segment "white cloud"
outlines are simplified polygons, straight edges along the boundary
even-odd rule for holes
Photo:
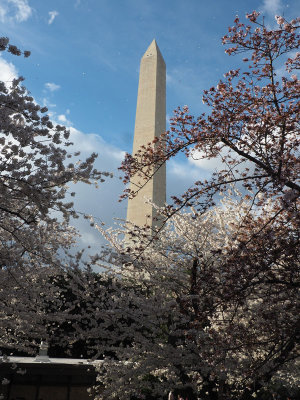
[[[28,5],[28,0],[1,0],[0,9],[0,21],[4,23],[8,20],[13,20],[17,22],[22,22],[27,20],[32,14],[32,8]]]
[[[239,164],[240,156],[226,147],[224,147],[217,156],[210,159],[204,157],[203,159],[204,153],[196,149],[193,154],[188,159],[189,164],[197,168],[201,174],[209,174],[210,177],[213,172],[217,172],[229,168],[227,163],[231,158],[237,160],[238,164],[234,168],[235,171],[243,171],[246,167],[250,170],[254,169],[253,168],[253,163],[249,161],[245,161]],[[230,166],[232,169],[233,165]]]
[[[49,91],[53,92],[59,89],[60,87],[60,85],[53,83],[45,83],[45,85],[46,89],[51,90]]]
[[[93,152],[98,153],[98,158],[96,159],[95,166],[98,170],[112,172],[115,176],[112,178],[105,178],[105,182],[99,184],[98,190],[95,186],[80,183],[70,185],[70,192],[76,192],[76,196],[69,199],[74,202],[74,207],[77,211],[89,214],[93,216],[96,223],[104,222],[107,227],[113,225],[115,219],[122,219],[126,218],[127,201],[118,202],[119,198],[123,191],[124,187],[122,180],[118,179],[121,174],[118,170],[122,159],[124,158],[125,152],[120,149],[109,144],[100,136],[96,134],[86,134],[72,127],[70,129],[70,141],[75,144],[67,149],[72,152],[80,151],[81,153],[79,158],[83,160]],[[82,218],[73,221],[73,225],[79,230],[81,237],[79,244],[85,247],[89,245],[91,246],[89,253],[100,250],[100,246],[106,242],[95,228],[90,227],[89,222]]]
[[[2,58],[0,54],[0,80],[4,82],[9,86],[10,82],[18,76],[16,67],[11,63]]]
[[[71,141],[78,144],[78,151],[89,153],[94,152],[98,152],[101,156],[101,154],[106,158],[102,158],[103,161],[108,159],[105,157],[109,157],[109,165],[112,159],[118,162],[118,168],[120,161],[125,157],[125,151],[108,144],[102,137],[97,134],[85,134],[74,128],[70,128],[71,136]],[[102,168],[105,166],[106,160],[104,164],[102,161]],[[109,171],[109,169],[105,168],[106,171]]]
[[[67,118],[65,114],[61,114],[57,116],[57,118],[58,122],[68,127],[71,127],[73,125],[71,121]],[[55,115],[54,118],[55,120]]]
[[[173,160],[170,163],[169,168],[169,172],[177,178],[180,179],[185,179],[194,175],[193,173],[194,169],[186,162],[180,162]],[[192,177],[192,180],[194,180],[194,177]]]
[[[67,120],[66,116],[63,114],[59,115],[58,118],[59,122],[61,122],[65,123]]]
[[[59,15],[58,11],[54,11],[56,10],[48,12],[49,16],[48,25],[49,23],[49,25],[53,23],[53,22],[56,17],[57,16]]]
[[[211,175],[211,171],[204,169],[200,168],[192,163],[188,159],[184,158],[183,160],[178,160],[174,159],[169,161],[167,165],[167,202],[173,202],[168,197],[173,195],[180,196],[190,187],[194,186],[194,182],[205,179],[209,179]]]
[[[203,158],[204,154],[204,153],[198,150],[196,150],[192,153],[191,157],[188,158],[189,163],[198,168],[200,168],[206,171],[214,172],[212,171],[218,171],[224,168],[224,163],[221,159],[225,156],[229,154],[228,153],[227,149],[224,150],[222,150],[218,156],[214,158],[209,159],[207,158]]]
[[[5,21],[6,11],[5,7],[3,6],[5,5],[0,4],[0,21],[3,22]]]
[[[271,17],[273,17],[278,14],[280,14],[283,6],[282,5],[281,0],[263,0],[262,11],[263,13],[267,14]]]

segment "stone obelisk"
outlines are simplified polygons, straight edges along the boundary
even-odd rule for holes
[[[154,39],[141,59],[138,92],[136,114],[133,150],[133,155],[139,150],[142,145],[146,145],[165,132],[166,126],[166,65],[157,44]],[[166,170],[164,164],[153,176],[151,180],[146,183],[141,178],[135,177],[131,178],[130,187],[135,192],[141,184],[144,185],[139,191],[135,198],[128,200],[127,220],[136,225],[141,227],[148,224],[151,228],[161,225],[155,208],[146,201],[149,200],[158,206],[164,206],[166,199]]]

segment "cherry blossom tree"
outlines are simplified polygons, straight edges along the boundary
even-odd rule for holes
[[[174,203],[163,210],[166,220],[164,225],[155,235],[134,225],[125,231],[130,237],[125,246],[118,233],[101,231],[109,240],[114,249],[93,258],[90,263],[106,268],[113,277],[113,296],[102,295],[98,301],[91,296],[93,282],[88,275],[74,274],[71,285],[77,301],[66,300],[66,308],[61,307],[61,287],[54,285],[43,297],[58,299],[57,309],[65,310],[78,338],[105,337],[109,340],[97,342],[95,358],[104,353],[104,361],[99,364],[99,383],[105,387],[99,398],[165,398],[170,389],[189,390],[204,399],[246,399],[264,395],[278,384],[294,389],[299,381],[299,266],[299,140],[297,136],[299,116],[298,96],[300,83],[294,73],[299,66],[298,20],[288,21],[278,16],[278,29],[271,30],[258,20],[258,13],[254,12],[247,16],[252,26],[241,24],[238,18],[222,42],[233,45],[226,51],[230,54],[250,52],[251,56],[243,60],[250,68],[228,72],[219,84],[205,92],[203,100],[211,109],[211,113],[194,118],[186,108],[176,110],[170,131],[132,156],[127,155],[123,165],[126,182],[134,175],[139,175],[141,187],[163,163],[180,152],[203,159],[221,158],[225,168],[214,173],[209,181],[200,180],[181,197],[173,197]],[[71,245],[73,235],[67,227],[72,206],[64,202],[67,182],[74,180],[90,181],[92,159],[78,166],[66,165],[67,152],[61,148],[67,134],[64,128],[49,126],[32,99],[16,80],[10,89],[2,87],[3,97],[13,99],[1,109],[9,114],[3,127],[8,167],[12,161],[19,174],[16,180],[11,167],[3,171],[8,195],[14,193],[9,204],[3,196],[3,207],[12,220],[15,237],[9,232],[4,244],[11,247],[15,256],[5,262],[3,271],[9,274],[13,266],[33,271],[32,266],[65,265],[70,261],[61,261],[59,243]],[[94,306],[82,316],[73,313],[81,299],[92,299]],[[32,242],[33,226],[37,243],[48,233],[47,246],[41,246],[41,252],[35,253],[36,244]],[[51,223],[59,225],[56,242],[47,227]],[[220,197],[233,185],[233,194],[220,203]],[[277,79],[281,58],[287,71]],[[27,245],[26,235],[18,236],[24,228],[31,229]],[[61,214],[66,227],[52,214],[53,210]],[[19,95],[24,100],[17,109],[13,101]],[[18,204],[18,199],[25,200],[18,209],[9,205]],[[29,141],[22,142],[29,132],[34,132]],[[79,255],[73,258],[74,268],[78,263]],[[13,328],[11,318],[5,332]],[[127,191],[126,196],[135,196],[133,192]],[[15,142],[23,144],[14,148]],[[45,172],[40,176],[38,168]]]
[[[299,172],[299,81],[295,73],[299,67],[299,55],[296,51],[299,46],[299,19],[289,21],[277,16],[278,29],[270,29],[260,20],[257,11],[246,16],[251,24],[245,25],[237,18],[222,42],[231,46],[225,51],[230,55],[245,54],[243,61],[247,68],[229,71],[217,85],[204,92],[203,101],[211,110],[210,114],[202,114],[196,118],[190,115],[187,107],[177,109],[171,123],[171,129],[153,142],[144,146],[133,156],[127,155],[122,165],[126,184],[134,175],[140,178],[141,188],[167,160],[181,152],[198,159],[222,159],[223,168],[213,173],[210,179],[198,181],[180,197],[173,197],[173,203],[162,210],[166,221],[179,217],[179,210],[192,207],[194,220],[198,222],[198,239],[206,232],[202,225],[211,208],[218,203],[220,195],[232,185],[240,189],[241,204],[247,203],[248,210],[235,223],[232,215],[222,221],[224,226],[235,227],[229,236],[223,235],[223,241],[216,240],[210,251],[211,264],[207,266],[207,262],[192,239],[190,245],[194,246],[191,258],[186,257],[178,234],[178,259],[174,265],[168,247],[159,253],[166,263],[147,255],[172,235],[161,228],[149,238],[145,230],[140,233],[138,227],[130,228],[131,241],[126,252],[133,272],[128,274],[129,278],[143,283],[153,296],[147,297],[139,313],[156,329],[153,341],[138,338],[134,349],[124,350],[124,359],[128,360],[128,368],[135,369],[135,378],[128,372],[121,384],[126,383],[128,390],[145,386],[161,387],[155,394],[159,396],[171,381],[197,384],[202,381],[208,383],[207,396],[213,397],[212,389],[218,393],[218,399],[224,396],[247,398],[294,370],[289,383],[299,378],[296,358],[299,351],[300,320],[296,310],[299,306],[299,195],[300,191]],[[115,388],[113,370],[118,371],[119,364],[106,370],[105,385]],[[174,333],[176,346],[172,347],[162,332],[168,325],[178,333]],[[127,188],[123,197],[133,197],[138,193]],[[189,292],[181,292],[176,285],[177,279],[180,287],[189,286]],[[177,274],[172,278],[164,279],[169,269]],[[219,226],[208,233],[214,238],[218,230],[222,231]],[[189,267],[181,268],[181,260],[188,260]],[[166,280],[169,292],[163,291]],[[206,396],[201,386],[201,398]]]
[[[1,249],[0,258],[2,268],[10,268],[20,265],[37,266],[59,263],[61,258],[58,254],[58,249],[69,249],[75,232],[69,226],[70,218],[77,216],[72,203],[65,200],[68,189],[68,183],[75,182],[84,182],[88,184],[100,179],[102,174],[93,168],[93,163],[97,155],[93,153],[87,160],[80,160],[79,154],[68,153],[67,149],[72,143],[68,141],[69,132],[64,126],[58,125],[54,126],[46,112],[48,108],[39,106],[21,83],[23,78],[13,79],[9,88],[4,82],[0,82],[0,142],[1,146],[0,163],[0,175]],[[10,45],[7,38],[2,38],[0,42],[0,50],[7,49],[17,56],[21,51],[14,46]],[[23,54],[28,55],[28,51]]]
[[[0,347],[4,354],[24,355],[36,355],[42,339],[48,346],[49,357],[102,358],[104,354],[111,354],[112,343],[116,348],[119,343],[126,342],[126,338],[122,338],[120,332],[111,335],[110,332],[118,327],[117,320],[113,321],[107,317],[111,301],[116,301],[122,289],[121,282],[114,277],[95,272],[90,268],[78,267],[74,265],[64,269],[43,268],[37,269],[16,269],[12,275],[9,270],[4,270],[1,275],[2,299],[0,334],[1,338]]]
[[[123,319],[122,332],[128,339],[128,346],[111,346],[115,358],[107,358],[100,364],[98,380],[105,388],[98,399],[116,397],[122,399],[131,397],[151,399],[166,398],[168,391],[172,389],[191,398],[214,399],[230,398],[245,399],[263,395],[279,384],[291,393],[296,390],[300,377],[296,359],[299,351],[298,339],[299,275],[289,285],[284,275],[289,269],[289,262],[296,262],[291,253],[291,260],[269,252],[270,242],[263,247],[266,257],[264,265],[260,254],[250,256],[239,251],[240,260],[236,264],[234,258],[240,245],[243,225],[255,224],[262,216],[253,214],[251,199],[239,200],[240,194],[236,193],[224,197],[218,207],[212,208],[199,217],[196,210],[175,213],[156,240],[142,228],[134,227],[136,243],[131,245],[130,252],[126,251],[122,237],[123,231],[105,231],[98,227],[109,239],[114,250],[106,260],[120,265],[118,273],[122,278],[122,290],[117,301],[110,301],[109,317],[119,321]],[[272,202],[265,206],[265,213],[272,209]],[[111,335],[121,331],[117,329]]]
[[[22,84],[23,78],[21,77],[10,82],[0,82],[0,262],[0,298],[1,304],[0,319],[1,345],[11,345],[17,347],[17,331],[34,334],[42,339],[45,332],[46,322],[40,323],[47,317],[46,306],[52,298],[54,303],[61,297],[55,295],[60,291],[50,281],[51,274],[60,274],[67,270],[72,270],[80,265],[82,252],[70,251],[76,240],[76,231],[70,224],[70,219],[78,217],[72,203],[65,198],[76,193],[69,193],[68,184],[79,182],[90,184],[103,179],[104,174],[94,169],[93,164],[97,156],[94,152],[88,159],[81,159],[79,153],[74,154],[68,151],[68,147],[72,144],[69,140],[69,131],[63,126],[53,124],[45,107],[40,107]],[[0,38],[0,51],[7,51],[18,56],[22,54],[21,50],[10,44],[8,38]],[[24,340],[19,344],[24,350],[30,340]],[[23,56],[28,57],[30,53],[25,51]]]

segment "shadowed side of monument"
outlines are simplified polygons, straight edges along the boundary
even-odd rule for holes
[[[136,114],[134,139],[133,148],[133,154],[137,153],[141,146],[152,142],[155,138],[160,136],[166,130],[166,66],[163,58],[155,40],[154,39],[141,59]],[[141,185],[145,185],[138,192],[134,198],[128,200],[127,220],[140,227],[148,225],[152,228],[160,225],[159,218],[154,207],[146,201],[149,200],[159,207],[164,206],[166,199],[166,168],[164,164],[154,175],[152,179],[145,184],[137,177],[133,177],[130,182],[130,188],[135,192]]]

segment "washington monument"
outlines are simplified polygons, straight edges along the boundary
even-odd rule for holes
[[[166,129],[166,65],[157,44],[154,39],[141,59],[137,102],[133,150],[133,155],[137,152],[142,145],[146,145],[154,140],[155,137],[159,137]],[[156,206],[164,206],[166,199],[166,170],[164,164],[154,175],[152,179],[141,188],[135,198],[128,200],[127,220],[136,225],[141,226],[148,225],[152,228],[161,224],[155,219],[156,211],[151,205],[146,203],[149,198]],[[130,187],[135,192],[141,184],[145,184],[137,177],[131,178]]]

